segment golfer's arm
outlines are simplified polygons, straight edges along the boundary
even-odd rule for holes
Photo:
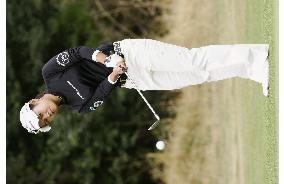
[[[90,100],[79,110],[79,113],[85,113],[93,111],[97,108],[94,104],[98,104],[98,102],[102,102],[110,93],[115,87],[116,85],[110,82],[108,78],[107,78],[99,84]]]
[[[86,59],[88,60],[92,60],[98,62],[104,63],[104,61],[106,57],[106,55],[100,50],[84,46],[81,46],[74,49],[74,51],[75,54],[74,55],[77,59],[78,60]]]
[[[59,72],[63,72],[64,71],[74,64],[80,62],[84,61],[84,59],[92,60],[92,56],[95,50],[95,49],[83,46],[78,46],[80,47],[71,48],[67,49],[51,58],[43,67],[42,69],[42,73],[44,77],[50,76]]]
[[[111,84],[115,84],[120,76],[121,75],[118,75],[113,72],[108,76],[108,80]]]

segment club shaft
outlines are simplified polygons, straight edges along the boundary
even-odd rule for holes
[[[159,122],[160,118],[154,110],[147,100],[138,88],[133,80],[130,78],[128,73],[126,71],[125,73],[126,75],[131,82],[134,86],[137,91],[144,101],[152,112],[157,120],[158,120]]]

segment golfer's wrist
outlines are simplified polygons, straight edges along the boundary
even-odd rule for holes
[[[120,76],[120,74],[115,74],[117,73],[113,72],[108,76],[108,80],[111,84],[115,84]]]

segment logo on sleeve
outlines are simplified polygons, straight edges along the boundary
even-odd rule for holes
[[[92,111],[96,110],[96,108],[100,106],[102,103],[103,105],[103,101],[97,101],[93,104],[94,105],[90,107],[90,110],[94,110]]]
[[[67,51],[63,52],[57,55],[56,59],[58,64],[62,66],[65,66],[68,62],[69,64],[69,56],[67,52],[65,52]]]

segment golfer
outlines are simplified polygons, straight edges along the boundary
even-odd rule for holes
[[[179,89],[188,86],[226,79],[234,77],[239,77],[252,80],[261,84],[263,88],[263,95],[268,96],[268,52],[269,46],[264,44],[213,45],[197,48],[186,48],[149,39],[125,39],[125,40],[104,44],[95,49],[82,46],[65,50],[52,58],[43,66],[42,73],[45,84],[45,91],[42,97],[33,99],[26,103],[22,108],[20,112],[20,119],[22,126],[32,133],[45,132],[50,130],[50,124],[57,113],[59,105],[68,105],[73,109],[80,113],[87,113],[96,110],[115,87],[121,87],[130,89],[137,88],[140,90],[168,90]],[[128,79],[124,73],[127,70]]]

